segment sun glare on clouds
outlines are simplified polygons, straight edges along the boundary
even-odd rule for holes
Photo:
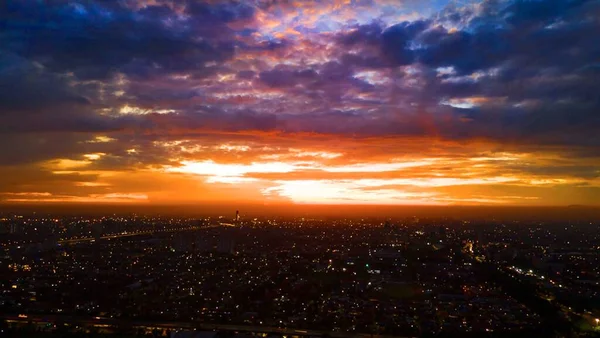
[[[202,176],[207,183],[246,184],[261,183],[267,186],[261,189],[263,195],[283,197],[297,203],[385,203],[440,204],[454,202],[442,200],[443,198],[436,199],[437,193],[417,190],[424,188],[432,188],[448,186],[498,184],[518,181],[518,178],[497,176],[481,178],[457,177],[417,177],[421,174],[409,170],[434,165],[439,159],[432,158],[384,163],[362,163],[343,165],[327,165],[315,160],[311,162],[254,162],[247,164],[218,163],[212,160],[198,161],[182,161],[180,166],[165,167],[166,172],[190,174]],[[266,179],[260,174],[289,174],[296,172],[308,172],[318,177],[320,173],[342,174],[353,173],[366,178],[348,179],[305,179],[299,180],[289,179]],[[390,172],[391,173],[405,171],[406,178],[368,178],[369,174]],[[320,152],[311,152],[316,158]]]

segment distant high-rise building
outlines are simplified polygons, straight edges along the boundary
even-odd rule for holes
[[[217,247],[217,252],[222,253],[229,254],[233,254],[235,251],[235,243],[234,239],[230,238],[231,237],[225,235],[221,235]]]
[[[92,235],[96,240],[100,239],[103,233],[103,224],[99,223],[96,223],[92,225],[91,230]]]
[[[123,229],[122,228],[122,224],[116,220],[111,218],[105,218],[107,219],[103,219],[101,223],[102,223],[103,232],[106,234],[114,234],[121,233]]]
[[[239,222],[240,218],[239,214],[239,210],[236,210],[235,222]]]
[[[11,223],[10,226],[10,233],[13,234],[17,234],[21,232],[22,228],[20,224],[16,223]]]
[[[479,227],[476,231],[477,235],[477,244],[481,245],[484,241],[484,234],[482,229],[480,228]]]
[[[193,252],[195,248],[195,238],[193,238],[186,234],[180,233],[175,235],[174,235],[172,239],[172,248],[177,252]]]

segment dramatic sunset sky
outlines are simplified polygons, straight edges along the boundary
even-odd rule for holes
[[[0,203],[32,202],[143,203],[151,204],[224,202],[338,204],[370,204],[599,205],[600,197],[600,1],[541,1],[349,0],[315,1],[255,0],[251,1],[141,0],[7,0],[0,3]]]

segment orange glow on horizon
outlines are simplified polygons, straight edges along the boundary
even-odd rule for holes
[[[198,144],[191,140],[175,140],[167,142],[155,142],[155,146],[181,158],[171,160],[169,165],[145,166],[127,171],[101,168],[108,155],[101,152],[92,152],[81,155],[84,160],[63,158],[41,163],[39,167],[60,182],[67,182],[62,193],[54,193],[51,186],[44,188],[49,192],[7,192],[0,194],[2,201],[12,203],[76,203],[181,203],[211,201],[224,202],[272,202],[306,204],[383,204],[438,205],[542,205],[546,203],[544,192],[584,184],[600,187],[600,181],[574,177],[528,173],[512,168],[542,164],[546,161],[556,161],[557,154],[549,154],[545,157],[533,157],[526,153],[506,152],[491,153],[478,151],[479,144],[470,145],[472,156],[440,152],[424,151],[420,157],[401,155],[384,150],[365,151],[358,148],[355,154],[336,146],[283,147],[273,143],[238,143]],[[142,151],[124,151],[121,161],[144,153]]]

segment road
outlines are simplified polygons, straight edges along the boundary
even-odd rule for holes
[[[82,317],[63,315],[0,315],[0,317],[10,323],[17,323],[26,324],[30,322],[34,324],[43,325],[49,323],[67,323],[73,325],[102,328],[119,327],[125,327],[137,329],[142,329],[150,331],[155,329],[164,330],[190,330],[211,331],[220,330],[241,332],[262,333],[273,333],[283,335],[308,336],[320,336],[327,335],[331,337],[345,338],[349,337],[366,338],[375,336],[368,334],[358,334],[339,332],[333,332],[317,330],[305,330],[289,328],[263,326],[247,325],[216,324],[196,322],[165,322],[131,321],[100,317]],[[387,338],[391,336],[378,335],[374,337]]]

